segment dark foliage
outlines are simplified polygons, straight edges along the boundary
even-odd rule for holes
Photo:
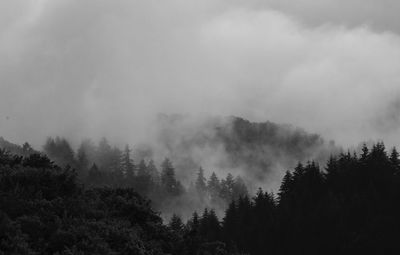
[[[55,165],[45,155],[35,154],[22,158],[0,150],[0,254],[167,254],[174,250],[175,234],[162,224],[161,218],[151,208],[148,200],[144,199],[131,189],[127,188],[103,188],[85,189],[76,182],[76,173],[68,168],[61,168]]]
[[[186,224],[175,213],[167,225],[163,225],[160,216],[151,209],[150,202],[137,193],[157,198],[168,204],[171,199],[188,193],[176,178],[173,163],[167,159],[162,163],[160,173],[152,161],[136,164],[130,159],[128,146],[122,154],[118,149],[107,145],[107,141],[103,139],[101,147],[103,158],[100,168],[94,159],[99,155],[94,151],[78,152],[78,173],[67,166],[59,167],[44,155],[32,151],[26,155],[0,150],[0,254],[181,254],[185,255],[228,254],[398,254],[400,250],[396,241],[400,235],[400,164],[399,153],[394,148],[388,154],[383,143],[378,143],[371,148],[363,147],[360,155],[348,152],[329,159],[324,170],[315,162],[300,163],[291,171],[286,172],[277,196],[259,189],[253,198],[248,197],[246,187],[240,178],[228,175],[224,180],[213,174],[206,180],[203,170],[199,170],[193,189],[193,194],[211,202],[230,201],[221,223],[213,209],[206,208],[200,215],[195,211]],[[87,174],[83,177],[79,166],[84,166]],[[84,183],[77,181],[79,175]],[[58,157],[65,159],[61,152]]]
[[[362,153],[359,157],[354,153],[344,153],[330,159],[325,169],[321,170],[316,163],[310,162],[305,165],[300,164],[292,171],[288,171],[283,179],[277,199],[271,194],[265,193],[260,189],[252,200],[245,197],[231,203],[227,210],[220,226],[222,234],[218,240],[224,242],[229,253],[252,254],[398,254],[400,250],[397,239],[400,234],[400,174],[398,153],[394,148],[388,157],[383,143],[378,143],[369,150],[365,145]],[[212,235],[207,231],[201,230],[199,240],[206,240]],[[205,212],[206,217],[201,220],[207,219],[207,212]],[[216,226],[206,228],[211,230]]]

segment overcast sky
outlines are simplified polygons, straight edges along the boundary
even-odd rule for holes
[[[39,146],[47,135],[59,135],[77,138],[104,135],[117,140],[126,137],[133,142],[146,136],[147,127],[154,115],[160,112],[221,115],[237,115],[257,121],[269,120],[297,125],[345,145],[351,145],[368,139],[383,139],[389,144],[400,144],[400,19],[398,14],[400,0],[207,0],[139,0],[5,0],[0,2],[0,135],[19,143],[27,141]]]

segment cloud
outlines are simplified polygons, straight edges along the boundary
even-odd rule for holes
[[[358,22],[336,22],[342,17],[322,19],[331,3],[311,5],[310,1],[302,1],[307,11],[297,9],[300,5],[288,6],[288,1],[277,4],[272,1],[261,7],[257,2],[195,1],[174,0],[170,1],[59,1],[10,1],[1,8],[0,15],[11,10],[14,15],[3,16],[0,21],[0,131],[3,136],[17,142],[29,141],[39,146],[46,135],[63,135],[77,140],[84,136],[97,137],[105,135],[116,141],[132,143],[151,138],[152,134],[148,125],[158,112],[222,115],[238,115],[258,121],[267,120],[294,124],[335,139],[346,146],[363,140],[384,138],[393,141],[399,128],[379,128],[378,116],[392,116],[390,104],[396,103],[400,89],[400,40],[396,33],[368,28],[361,17]],[[317,21],[311,24],[302,21],[318,10]],[[343,7],[362,5],[354,0]],[[333,8],[331,16],[335,17],[337,11]]]
[[[283,12],[300,20],[308,25],[317,26],[324,24],[336,24],[351,28],[366,25],[377,31],[390,31],[400,33],[400,25],[397,11],[400,7],[399,1],[395,0],[321,0],[317,1],[311,0],[299,0],[295,1],[287,0],[251,0],[249,1],[239,0],[234,1],[240,5],[245,5],[253,9],[275,9]]]

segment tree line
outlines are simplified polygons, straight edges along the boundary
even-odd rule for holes
[[[394,147],[388,154],[383,143],[378,143],[369,148],[364,145],[360,154],[348,152],[331,157],[322,169],[316,162],[299,163],[293,170],[286,172],[277,195],[259,189],[255,196],[240,195],[236,198],[230,197],[230,202],[222,217],[218,218],[216,211],[211,207],[193,213],[189,220],[184,222],[177,211],[167,224],[163,224],[159,215],[152,210],[150,202],[129,187],[101,187],[83,185],[78,182],[77,174],[70,166],[59,167],[43,154],[34,153],[26,156],[15,155],[0,149],[0,254],[121,254],[302,254],[395,254],[399,252],[397,240],[400,235],[400,165],[399,154]],[[205,198],[211,197],[214,177],[205,180],[203,172],[200,168],[193,190],[198,193],[205,192]],[[218,194],[223,194],[222,181],[218,180]]]
[[[218,208],[220,210],[224,210],[228,205],[231,200],[235,200],[242,196],[246,196],[248,193],[246,185],[240,176],[234,177],[231,173],[227,174],[226,178],[219,178],[215,172],[212,172],[208,178],[206,178],[203,168],[199,167],[196,178],[191,181],[189,186],[185,187],[177,177],[175,168],[171,159],[165,158],[158,168],[153,159],[139,159],[137,163],[133,158],[132,150],[127,144],[123,150],[110,145],[106,138],[101,139],[97,146],[89,140],[84,140],[75,153],[66,139],[58,137],[54,138],[49,137],[43,147],[45,153],[60,166],[69,166],[76,169],[79,180],[89,187],[130,187],[140,194],[152,200],[152,204],[157,210],[161,210],[164,214],[169,215],[185,207],[189,210],[202,209],[206,207]]]
[[[400,234],[400,165],[399,154],[395,148],[388,154],[383,143],[377,143],[370,149],[364,145],[360,155],[350,152],[331,157],[323,169],[315,162],[309,162],[304,165],[300,163],[291,171],[286,172],[277,195],[259,190],[253,198],[243,197],[236,201],[231,202],[220,222],[212,211],[205,211],[200,218],[196,212],[185,225],[181,224],[175,215],[171,220],[170,227],[182,237],[183,247],[194,250],[205,243],[213,243],[230,254],[397,254],[400,250],[398,246],[398,238]]]

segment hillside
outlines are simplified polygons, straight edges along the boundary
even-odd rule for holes
[[[276,188],[276,184],[283,175],[285,170],[294,167],[298,161],[316,160],[318,162],[324,162],[329,156],[340,150],[333,142],[327,142],[317,134],[310,133],[300,128],[284,124],[279,124],[268,121],[264,122],[253,122],[237,117],[215,118],[207,118],[195,121],[188,116],[174,115],[161,115],[156,124],[155,139],[151,143],[136,147],[135,156],[139,158],[144,157],[168,157],[174,162],[177,169],[177,173],[180,178],[190,180],[197,171],[198,167],[202,166],[206,172],[216,171],[220,176],[224,176],[229,172],[241,175],[245,178],[247,183],[255,188],[261,185],[266,188],[272,184]]]

